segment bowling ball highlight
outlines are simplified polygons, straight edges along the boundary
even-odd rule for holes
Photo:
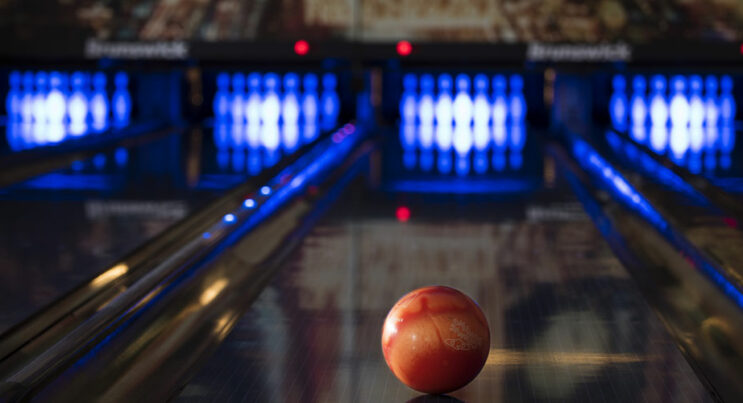
[[[439,394],[446,393],[462,388],[474,379],[484,366],[489,352],[490,334],[486,317],[474,301],[458,290],[442,286],[431,286],[414,290],[402,297],[390,310],[384,322],[382,334],[382,350],[388,366],[395,376],[403,383],[413,389],[425,393]]]

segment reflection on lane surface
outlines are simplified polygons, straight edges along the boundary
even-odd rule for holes
[[[89,159],[76,161],[66,168],[36,177],[0,190],[0,267],[0,332],[4,331],[103,270],[125,254],[160,234],[170,226],[216,197],[222,192],[271,167],[299,147],[276,149],[271,160],[260,159],[257,169],[251,171],[244,165],[237,170],[223,170],[218,163],[220,146],[218,134],[198,129],[189,132],[173,134],[130,149],[123,148],[101,153]],[[246,153],[249,160],[251,151],[243,147],[229,151]]]
[[[708,400],[707,393],[586,215],[574,203],[503,203],[498,206],[443,204],[438,212],[425,216],[423,206],[410,205],[411,219],[402,223],[395,218],[395,205],[361,196],[365,203],[353,204],[354,198],[338,204],[343,209],[314,230],[209,362],[177,398],[183,402],[207,398],[222,401],[407,401],[418,394],[400,384],[386,368],[380,346],[381,325],[390,306],[407,291],[424,285],[441,284],[455,287],[472,296],[482,307],[491,325],[492,344],[487,366],[473,383],[451,395],[466,401],[513,401],[554,399],[572,401],[646,401]]]

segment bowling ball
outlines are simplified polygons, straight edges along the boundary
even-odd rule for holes
[[[439,394],[451,392],[464,386],[474,379],[484,366],[489,352],[490,334],[487,320],[478,305],[470,298],[458,290],[443,286],[429,286],[412,291],[404,296],[391,308],[384,322],[381,341],[383,353],[388,367],[401,382],[413,389],[424,393]]]

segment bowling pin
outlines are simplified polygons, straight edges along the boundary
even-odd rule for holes
[[[705,145],[705,135],[704,128],[701,126],[694,125],[696,126],[689,126],[689,148],[692,152],[697,153],[703,149]]]
[[[492,116],[493,126],[505,126],[508,114],[507,109],[508,109],[506,99],[506,86],[507,88],[506,78],[502,75],[496,75],[493,79],[493,99]]]
[[[262,166],[262,160],[260,150],[256,149],[249,148],[248,151],[247,167],[249,175],[255,175],[261,172]]]
[[[481,127],[485,128],[489,125],[491,111],[490,102],[488,94],[489,81],[487,76],[484,74],[477,74],[474,79],[474,89],[473,116],[473,122],[475,127]]]
[[[22,100],[21,81],[22,77],[20,71],[12,71],[9,75],[9,90],[6,99],[6,111],[9,122],[16,122],[21,120],[21,104]]]
[[[279,76],[274,73],[266,73],[263,78],[263,86],[265,91],[261,111],[261,133],[260,135],[262,144],[269,154],[274,155],[280,143],[280,136],[279,123],[281,106],[279,92]]]
[[[668,131],[666,125],[652,125],[650,131],[650,146],[655,152],[659,154],[663,154],[668,144]]]
[[[279,78],[277,74],[273,73],[266,73],[263,78],[263,85],[265,92],[261,108],[261,121],[263,126],[278,126],[280,115],[280,100],[278,91],[279,89]]]
[[[268,153],[273,154],[278,148],[280,144],[280,132],[278,122],[274,122],[266,121],[261,125],[260,132],[261,143]]]
[[[517,124],[523,122],[526,116],[526,107],[527,109],[525,98],[523,92],[523,78],[519,75],[515,74],[510,77],[509,110],[510,120],[512,124]]]
[[[230,103],[231,120],[233,125],[238,125],[242,126],[244,122],[244,116],[245,108],[244,104],[245,92],[245,75],[239,72],[232,75],[232,89]]]
[[[437,124],[435,127],[435,141],[437,146],[440,151],[446,151],[450,150],[452,146],[453,136],[453,129],[451,124]]]
[[[432,75],[428,74],[421,75],[420,84],[420,97],[418,101],[417,108],[418,121],[422,126],[433,127],[434,123],[435,110],[434,97],[434,79]]]
[[[433,146],[434,138],[434,134],[435,130],[432,122],[421,122],[416,128],[416,137],[418,141],[418,144],[422,150],[430,150]]]
[[[669,142],[669,146],[674,157],[680,159],[684,156],[688,149],[690,145],[689,134],[689,127],[682,125],[671,125],[671,130]]]
[[[304,76],[303,81],[302,108],[302,120],[303,124],[317,125],[318,115],[318,99],[317,88],[318,82],[317,75],[313,73],[309,73]]]
[[[500,150],[496,150],[493,154],[492,159],[492,165],[495,170],[499,172],[504,170],[506,165],[506,153]]]
[[[435,110],[436,127],[435,130],[435,140],[439,150],[444,151],[450,150],[452,143],[452,123],[453,123],[451,90],[452,88],[452,77],[448,74],[444,73],[439,76],[438,81],[438,96],[436,101]],[[449,168],[451,164],[448,164]]]
[[[48,93],[48,76],[46,72],[41,71],[36,73],[34,77],[35,83],[35,89],[33,97],[33,129],[32,140],[35,145],[43,145],[48,142],[47,135],[47,122],[46,97]]]
[[[455,170],[458,176],[465,176],[469,174],[470,168],[470,162],[468,157],[459,154],[456,158]]]
[[[128,86],[129,81],[128,76],[125,72],[118,72],[114,78],[115,89],[112,97],[113,115],[114,124],[118,127],[126,126],[130,122],[132,107],[132,101]]]
[[[474,156],[473,166],[474,170],[477,174],[483,174],[487,172],[489,163],[487,153],[486,151],[477,151]]]
[[[720,134],[719,145],[720,151],[724,154],[730,154],[734,151],[736,136],[736,132],[733,126],[722,126],[720,129]]]
[[[22,77],[22,87],[20,109],[21,121],[28,123],[31,123],[33,119],[33,95],[34,77],[33,73],[29,71],[24,73]]]
[[[406,150],[403,154],[403,166],[404,166],[406,170],[411,170],[415,169],[416,163],[416,154],[414,150]],[[401,125],[405,125],[404,123]]]
[[[449,74],[443,73],[438,78],[438,94],[435,107],[435,117],[437,126],[452,126],[452,99],[451,95],[452,87],[452,79]]]
[[[311,142],[319,134],[318,125],[318,105],[319,101],[318,97],[317,88],[318,82],[317,75],[313,73],[309,73],[304,76],[303,81],[302,108],[302,137],[304,142]]]
[[[719,100],[719,111],[720,119],[723,125],[731,125],[735,118],[736,112],[736,103],[732,93],[733,85],[733,81],[731,77],[725,74],[720,81],[720,88],[721,92]]]
[[[502,150],[506,148],[508,138],[507,133],[506,126],[505,124],[501,125],[496,125],[494,124],[492,128],[493,132],[493,140],[494,148]]]
[[[646,81],[644,77],[640,75],[636,75],[633,80],[633,92],[631,100],[631,118],[633,127],[644,127],[647,117],[646,92]]]
[[[286,73],[283,81],[284,89],[282,103],[282,123],[297,126],[299,122],[300,111],[299,100],[299,92],[298,88],[299,84],[299,78],[297,74],[293,73]]]
[[[701,171],[702,165],[702,161],[701,154],[699,153],[692,153],[689,155],[688,162],[688,167],[690,172],[694,174],[699,174]]]
[[[401,146],[405,150],[414,150],[416,143],[416,123],[402,120],[399,126],[400,134],[399,132]]]
[[[633,125],[630,129],[630,134],[633,139],[637,142],[643,144],[646,140],[647,134],[647,130],[646,126],[642,125]]]
[[[712,75],[706,76],[705,85],[705,126],[708,128],[713,127],[717,127],[719,119],[718,94],[718,81],[716,77]]]
[[[403,92],[400,101],[400,116],[403,125],[409,125],[415,123],[417,107],[417,92],[416,94],[417,79],[415,75],[410,73],[403,76]]]
[[[465,74],[459,74],[456,78],[456,83],[457,93],[454,99],[453,106],[453,114],[455,126],[465,126],[469,127],[472,123],[473,113],[473,105],[469,91],[470,89],[470,78]]]
[[[455,150],[460,157],[463,157],[468,155],[473,145],[473,131],[471,125],[459,124],[454,125],[453,141],[453,145]]]
[[[695,153],[701,151],[705,144],[705,133],[703,127],[705,110],[704,103],[702,99],[702,92],[703,82],[701,76],[697,75],[692,75],[689,79],[690,96],[689,97],[689,125],[690,149]]]
[[[668,119],[668,109],[665,91],[666,91],[666,79],[661,75],[654,75],[651,80],[651,87],[650,112],[651,124],[654,126],[666,126]]]
[[[108,117],[108,97],[106,91],[106,77],[104,73],[100,72],[93,75],[93,91],[90,103],[90,111],[92,119],[92,127],[96,130],[102,130],[106,128]]]
[[[473,128],[473,144],[476,149],[481,151],[486,149],[489,145],[491,137],[490,134],[490,126],[486,124],[476,124]]]
[[[122,168],[126,166],[128,162],[128,151],[125,147],[120,147],[115,150],[114,157],[115,162],[117,166],[117,167]]]
[[[520,153],[523,149],[526,142],[526,137],[525,124],[523,122],[510,125],[509,136],[509,147],[512,152],[515,151]]]
[[[49,76],[50,89],[46,97],[45,104],[46,113],[48,121],[63,124],[66,116],[66,105],[67,101],[66,96],[66,92],[67,92],[63,86],[64,82],[63,75],[58,72],[52,72]]]
[[[420,164],[421,170],[425,172],[429,172],[433,168],[434,162],[434,156],[432,150],[428,149],[422,149],[420,155]]]
[[[298,122],[285,121],[282,125],[281,129],[282,133],[281,140],[284,149],[287,153],[291,153],[296,150],[299,145],[299,127]]]
[[[628,102],[625,90],[626,90],[626,81],[623,75],[615,75],[612,81],[612,93],[609,104],[611,121],[613,126],[622,131],[626,126],[628,106]]]
[[[230,145],[233,147],[240,148],[244,147],[246,142],[245,125],[241,124],[229,123],[228,125],[230,133]]]
[[[229,93],[230,78],[227,73],[220,73],[217,77],[217,90],[213,102],[213,109],[215,120],[221,121],[228,120],[230,115],[230,91]]]
[[[705,106],[702,97],[702,90],[703,84],[701,76],[697,75],[692,75],[689,79],[689,87],[690,91],[689,102],[689,123],[690,127],[699,127],[703,126],[705,117]]]
[[[336,126],[340,110],[340,100],[337,93],[337,79],[335,75],[331,73],[327,73],[323,75],[322,82],[321,105],[322,112],[320,125],[323,130],[330,130]]]
[[[33,104],[33,119],[36,124],[46,124],[46,98],[48,91],[48,76],[46,72],[41,71],[36,73],[35,78],[35,84],[36,88],[34,93]]]
[[[24,149],[26,145],[21,133],[22,123],[19,119],[14,121],[9,121],[6,126],[6,135],[7,143],[10,148],[10,150],[15,152]]]
[[[671,124],[672,126],[681,127],[687,127],[689,123],[689,103],[686,94],[686,80],[684,76],[680,75],[676,75],[671,80],[671,98],[669,111]]]
[[[54,143],[62,141],[65,135],[65,123],[67,102],[64,76],[58,72],[52,72],[49,76],[49,81],[50,89],[46,99],[47,135],[47,141]]]
[[[215,123],[214,140],[217,150],[217,165],[220,171],[226,171],[228,167],[230,158],[230,151],[228,146],[229,142],[228,138],[229,124],[224,120],[217,120]]]
[[[82,72],[77,71],[72,74],[71,79],[71,94],[68,100],[67,110],[69,123],[69,131],[71,135],[78,136],[84,134],[87,130],[87,123],[88,107],[86,86],[87,82],[86,77]]]
[[[261,107],[261,77],[260,73],[254,72],[247,75],[247,91],[246,98],[244,101],[244,116],[248,125],[260,125]]]
[[[239,173],[244,171],[246,167],[245,158],[245,148],[234,148],[232,151],[231,161],[232,159],[232,170]],[[236,126],[242,126],[241,124]]]
[[[445,152],[439,152],[437,162],[437,166],[439,173],[444,174],[449,174],[452,169],[452,156],[450,150]]]
[[[509,157],[509,162],[512,169],[516,171],[517,170],[521,169],[521,168],[523,164],[523,156],[520,150],[515,152],[512,152]]]

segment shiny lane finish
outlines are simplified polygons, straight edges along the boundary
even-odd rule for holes
[[[475,302],[458,290],[443,286],[430,286],[414,290],[402,297],[391,309],[384,323],[382,335],[382,349],[388,366],[399,380],[408,386],[421,392],[437,394],[451,392],[464,386],[474,379],[481,370],[487,359],[489,350],[490,334],[486,318]]]

